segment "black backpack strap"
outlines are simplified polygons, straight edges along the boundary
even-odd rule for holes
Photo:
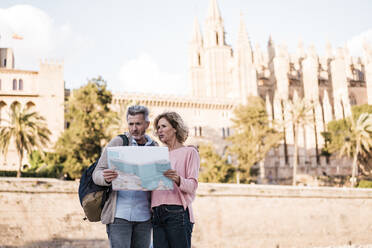
[[[128,146],[129,142],[128,138],[125,134],[121,134],[119,135],[123,142],[123,146]]]
[[[151,146],[159,146],[157,142],[156,142],[154,139],[150,145]]]
[[[112,187],[111,184],[108,188],[107,186],[107,190],[106,188],[102,196],[102,198],[101,205],[100,206],[102,210],[104,206],[109,197],[109,196],[112,191]]]

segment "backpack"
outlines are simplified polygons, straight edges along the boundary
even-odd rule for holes
[[[92,222],[96,222],[101,220],[101,213],[105,203],[109,197],[112,190],[112,186],[104,186],[96,185],[93,181],[92,175],[97,165],[99,158],[94,163],[89,166],[83,173],[81,177],[78,191],[80,203],[83,209],[86,216],[84,219],[85,221],[87,219]],[[123,135],[119,135],[123,141],[123,146],[127,146],[129,142],[127,136]]]

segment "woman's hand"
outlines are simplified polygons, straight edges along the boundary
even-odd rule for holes
[[[178,187],[180,184],[180,176],[178,176],[177,172],[174,170],[168,170],[166,171],[162,174],[166,177],[167,177],[176,183]]]
[[[107,183],[109,184],[110,183],[116,178],[118,177],[118,173],[114,170],[110,169],[107,169],[103,170],[103,176],[106,182]]]

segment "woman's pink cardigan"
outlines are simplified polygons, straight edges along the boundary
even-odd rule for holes
[[[194,218],[191,204],[195,197],[197,186],[198,188],[198,176],[200,165],[200,160],[198,152],[194,147],[186,146],[188,147],[183,147],[170,151],[169,156],[171,164],[172,169],[176,170],[178,175],[180,176],[180,186],[178,186],[174,183],[174,190],[160,190],[152,192],[151,203],[151,207],[155,207],[163,204],[174,205],[182,205],[184,209],[189,208],[190,217],[190,221],[194,224]]]

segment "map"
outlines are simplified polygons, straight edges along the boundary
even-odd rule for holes
[[[168,149],[167,147],[133,146],[123,146],[119,147],[107,147],[108,157],[108,162],[109,168],[117,171],[119,176],[111,182],[113,190],[139,190],[143,191],[164,190],[173,190],[173,181],[163,175],[163,173],[171,168]]]

